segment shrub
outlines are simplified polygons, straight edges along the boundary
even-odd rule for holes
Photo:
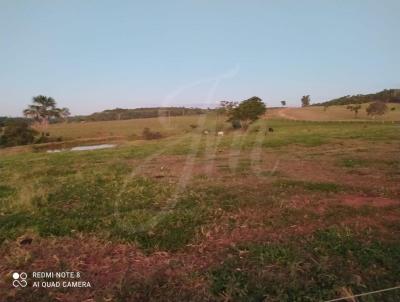
[[[378,102],[371,103],[366,109],[367,114],[371,116],[381,115],[385,114],[388,109],[387,105],[385,103],[381,102],[378,101]]]
[[[142,133],[142,137],[147,140],[155,139],[159,139],[163,137],[161,133],[159,132],[152,132],[148,127],[144,128]]]
[[[36,131],[30,128],[28,123],[24,121],[11,121],[6,123],[3,133],[0,137],[0,146],[7,147],[15,146],[20,145],[25,145],[33,143],[35,139],[35,135],[37,135]]]

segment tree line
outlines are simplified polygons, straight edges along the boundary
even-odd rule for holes
[[[400,103],[400,89],[386,89],[376,93],[369,94],[365,94],[349,95],[334,99],[325,102],[312,104],[312,106],[322,106],[343,105],[360,104],[365,103],[374,102],[378,101],[388,103]]]
[[[163,116],[178,116],[193,115],[204,114],[207,110],[199,108],[175,107],[155,107],[151,108],[147,108],[125,109],[118,108],[95,113],[87,116],[81,116],[75,117],[68,119],[71,121],[98,121],[121,120],[133,119],[146,118],[151,118]]]

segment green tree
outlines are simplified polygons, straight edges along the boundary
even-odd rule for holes
[[[361,108],[361,105],[359,104],[355,105],[348,105],[346,108],[351,111],[354,112],[354,117],[356,118],[358,117],[358,113]]]
[[[229,119],[228,119],[232,124],[233,128],[238,128],[237,124],[239,120],[242,128],[247,129],[249,125],[258,119],[262,115],[266,112],[266,106],[259,97],[253,97],[243,101],[235,107],[228,113]]]
[[[372,117],[375,118],[375,116],[382,115],[386,113],[388,109],[387,105],[383,102],[377,101],[379,102],[374,102],[369,105],[366,109],[367,114]]]
[[[304,107],[309,106],[311,101],[310,96],[311,95],[306,95],[301,98],[302,107]]]
[[[65,118],[70,115],[68,108],[63,108],[61,109],[56,107],[56,102],[53,98],[41,95],[33,97],[33,104],[29,105],[27,109],[24,110],[23,113],[26,117],[31,118],[38,124],[41,130],[42,137],[43,136],[48,126],[50,119],[55,118]]]

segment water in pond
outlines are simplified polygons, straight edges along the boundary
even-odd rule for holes
[[[100,145],[82,146],[74,147],[70,149],[69,150],[70,151],[82,151],[95,150],[112,148],[116,146],[115,144],[100,144]],[[47,150],[47,153],[54,153],[64,151],[69,151],[67,150],[69,149],[59,149],[55,150]]]
[[[84,146],[80,146],[71,148],[71,151],[81,151],[94,150],[103,149],[112,148],[116,146],[115,144],[102,144],[100,145]]]

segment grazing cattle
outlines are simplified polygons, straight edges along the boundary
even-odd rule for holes
[[[222,131],[218,131],[217,134],[219,136],[224,136],[224,132]]]
[[[203,133],[204,135],[208,135],[209,133],[209,131],[208,130],[204,130]]]

